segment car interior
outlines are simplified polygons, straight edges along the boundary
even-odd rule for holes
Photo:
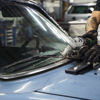
[[[11,8],[7,6],[8,7],[1,8],[0,11],[0,56],[1,54],[0,59],[1,57],[0,62],[1,62],[0,64],[1,66],[6,65],[15,61],[17,61],[21,59],[24,59],[27,55],[27,57],[31,55],[31,52],[29,51],[36,51],[30,46],[31,47],[26,47],[28,43],[29,40],[31,40],[32,34],[32,27],[27,25],[27,28],[25,28],[26,25],[24,17],[21,16],[19,12],[18,10],[17,12],[18,8],[17,10],[16,8],[12,6]],[[14,13],[14,12],[16,9],[16,13]],[[35,39],[32,41],[36,41]],[[13,9],[15,10],[12,10]],[[36,44],[35,45],[36,47]]]

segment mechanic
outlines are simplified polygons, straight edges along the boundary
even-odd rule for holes
[[[95,9],[92,13],[91,17],[89,18],[86,24],[86,34],[82,36],[85,38],[86,38],[90,39],[89,38],[93,41],[90,42],[96,41],[93,43],[97,45],[94,46],[90,49],[89,49],[85,55],[85,59],[89,62],[93,63],[100,62],[100,33],[99,31],[97,35],[97,33],[98,27],[100,23],[100,0],[97,0],[97,5],[96,3]]]
[[[100,33],[98,32],[97,32],[99,24],[100,24],[100,0],[97,0],[97,5],[96,3],[95,9],[92,13],[91,17],[87,19],[89,20],[87,21],[86,26],[86,34],[84,34],[84,35],[80,37],[80,39],[85,40],[83,43],[84,43],[81,47],[74,49],[72,49],[69,53],[68,51],[67,57],[71,59],[74,59],[79,61],[79,59],[82,61],[84,61],[88,63],[93,64],[100,62]],[[79,36],[78,38],[79,40]]]

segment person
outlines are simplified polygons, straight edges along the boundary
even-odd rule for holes
[[[95,8],[95,9],[92,13],[91,17],[89,18],[88,18],[85,28],[86,32],[87,33],[82,36],[79,38],[86,40],[85,44],[84,42],[85,45],[84,45],[79,48],[77,48],[74,50],[72,49],[69,53],[68,51],[67,57],[71,59],[74,59],[79,61],[80,58],[81,61],[85,61],[87,63],[93,63],[91,64],[97,63],[99,62],[100,64],[100,42],[99,44],[100,40],[100,33],[96,32],[98,31],[98,29],[100,22],[100,0],[97,0],[97,2]],[[79,54],[75,53],[75,50],[77,51],[78,49],[78,53]]]
[[[97,40],[95,41],[97,42],[94,42],[95,45],[96,43],[96,45],[90,48],[85,54],[85,60],[86,58],[87,62],[94,63],[100,62],[100,35],[99,31],[97,35],[97,33],[100,22],[100,0],[97,0],[97,1],[94,11],[93,10],[92,14],[90,18],[88,18],[85,28],[86,32],[86,34],[82,36],[85,38],[89,38],[93,41]]]

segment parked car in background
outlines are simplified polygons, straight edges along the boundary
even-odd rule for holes
[[[83,67],[85,64],[81,65],[81,63],[81,62],[73,60],[69,60],[66,55],[69,51],[69,48],[73,47],[73,48],[77,47],[78,44],[77,44],[75,39],[71,37],[45,12],[42,8],[38,6],[33,2],[32,2],[25,0],[0,0],[0,100],[90,100],[100,100],[100,69],[95,69],[97,70],[92,69],[91,70],[92,66],[84,67],[86,68]],[[76,72],[76,70],[79,70],[78,75],[74,75],[73,72],[77,73]],[[68,68],[70,72],[71,70],[72,72],[73,73],[68,73]],[[80,68],[82,66],[83,70]],[[81,41],[77,42],[80,43]],[[73,67],[74,65],[74,68],[70,68]]]
[[[83,36],[83,34],[87,33],[85,31],[85,27],[87,20],[84,20],[80,19],[82,20],[69,21],[68,20],[68,25],[69,27],[67,32],[73,37],[79,36]]]
[[[75,4],[71,4],[65,14],[64,19],[65,22],[70,21],[82,19],[86,20],[90,17],[93,10],[94,10],[95,4],[96,3],[78,3],[80,4],[73,3]]]

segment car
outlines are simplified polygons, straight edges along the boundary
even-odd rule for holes
[[[99,100],[100,98],[100,77],[100,69],[95,69],[97,70],[91,69],[87,70],[87,68],[91,68],[93,66],[88,66],[88,65],[78,61],[78,62],[74,60],[68,59],[67,54],[70,51],[74,48],[79,47],[79,41],[77,45],[76,40],[68,35],[47,13],[40,7],[33,2],[32,1],[20,0],[0,0],[0,100],[90,100]],[[82,45],[81,43],[80,46]]]
[[[67,11],[65,12],[64,19],[65,22],[77,20],[83,19],[86,20],[91,16],[91,14],[95,7],[96,3],[72,3],[69,7]]]
[[[68,25],[66,26],[70,26],[69,27],[67,32],[71,35],[70,36],[74,37],[79,36],[84,36],[82,35],[86,34],[85,28],[87,20],[84,20],[80,19],[82,20],[69,21],[68,20]]]

